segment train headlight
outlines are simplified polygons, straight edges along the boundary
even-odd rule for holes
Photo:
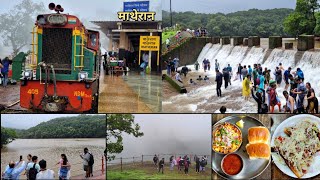
[[[82,81],[88,78],[88,73],[84,71],[80,71],[82,72],[79,72],[78,77],[79,81]]]
[[[28,70],[26,71],[25,71],[23,75],[25,79],[31,79],[32,77],[32,71]]]

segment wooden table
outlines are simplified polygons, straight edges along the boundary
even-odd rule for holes
[[[247,116],[250,116],[259,120],[268,128],[270,129],[271,125],[271,121],[269,115],[255,114],[250,114]],[[260,176],[256,177],[256,179],[271,179],[271,166],[270,164]],[[232,115],[236,115],[234,114],[214,114],[212,117],[212,124],[214,124],[218,121],[224,118],[225,117]],[[214,173],[216,172],[212,170],[212,179],[218,179],[220,180],[225,179]]]

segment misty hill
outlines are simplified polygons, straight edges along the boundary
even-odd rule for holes
[[[54,138],[105,138],[106,122],[106,115],[78,115],[80,116],[66,117],[62,117],[53,119],[46,122],[43,122],[34,127],[30,128],[26,130],[21,130],[13,129],[16,131],[18,138],[27,139],[44,139],[49,138],[47,139]]]
[[[284,19],[291,13],[295,10],[291,9],[285,8],[280,8],[278,9],[270,9],[264,10],[252,9],[245,11],[240,11],[226,14],[220,13],[213,14],[195,13],[190,11],[184,12],[173,12],[173,24],[180,24],[183,29],[197,29],[200,27],[207,27],[208,33],[212,36],[254,36],[267,37],[273,35],[288,37],[289,35],[284,32],[283,23]],[[170,12],[163,11],[163,27],[170,27]]]

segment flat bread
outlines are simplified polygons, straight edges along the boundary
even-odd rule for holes
[[[313,161],[314,157],[313,157],[316,152],[320,151],[320,140],[319,135],[320,131],[316,124],[311,122],[307,120],[304,120],[292,127],[288,127],[284,129],[284,133],[288,136],[285,137],[281,136],[276,137],[275,142],[275,147],[280,155],[284,160],[293,173],[299,178],[303,177],[303,175],[307,173]]]

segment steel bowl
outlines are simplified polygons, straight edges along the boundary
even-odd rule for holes
[[[237,148],[237,149],[234,150],[234,151],[226,153],[222,153],[217,151],[212,147],[212,150],[217,153],[220,154],[228,154],[236,152],[241,146],[243,141],[242,132],[240,128],[236,125],[232,123],[228,123],[230,124],[237,128],[239,130],[241,138],[241,141]],[[218,123],[213,126],[212,134],[213,136],[218,128],[219,130],[219,127],[224,126],[224,125],[226,122],[222,123]],[[212,144],[213,146],[214,140],[216,138],[212,137],[213,139]]]

